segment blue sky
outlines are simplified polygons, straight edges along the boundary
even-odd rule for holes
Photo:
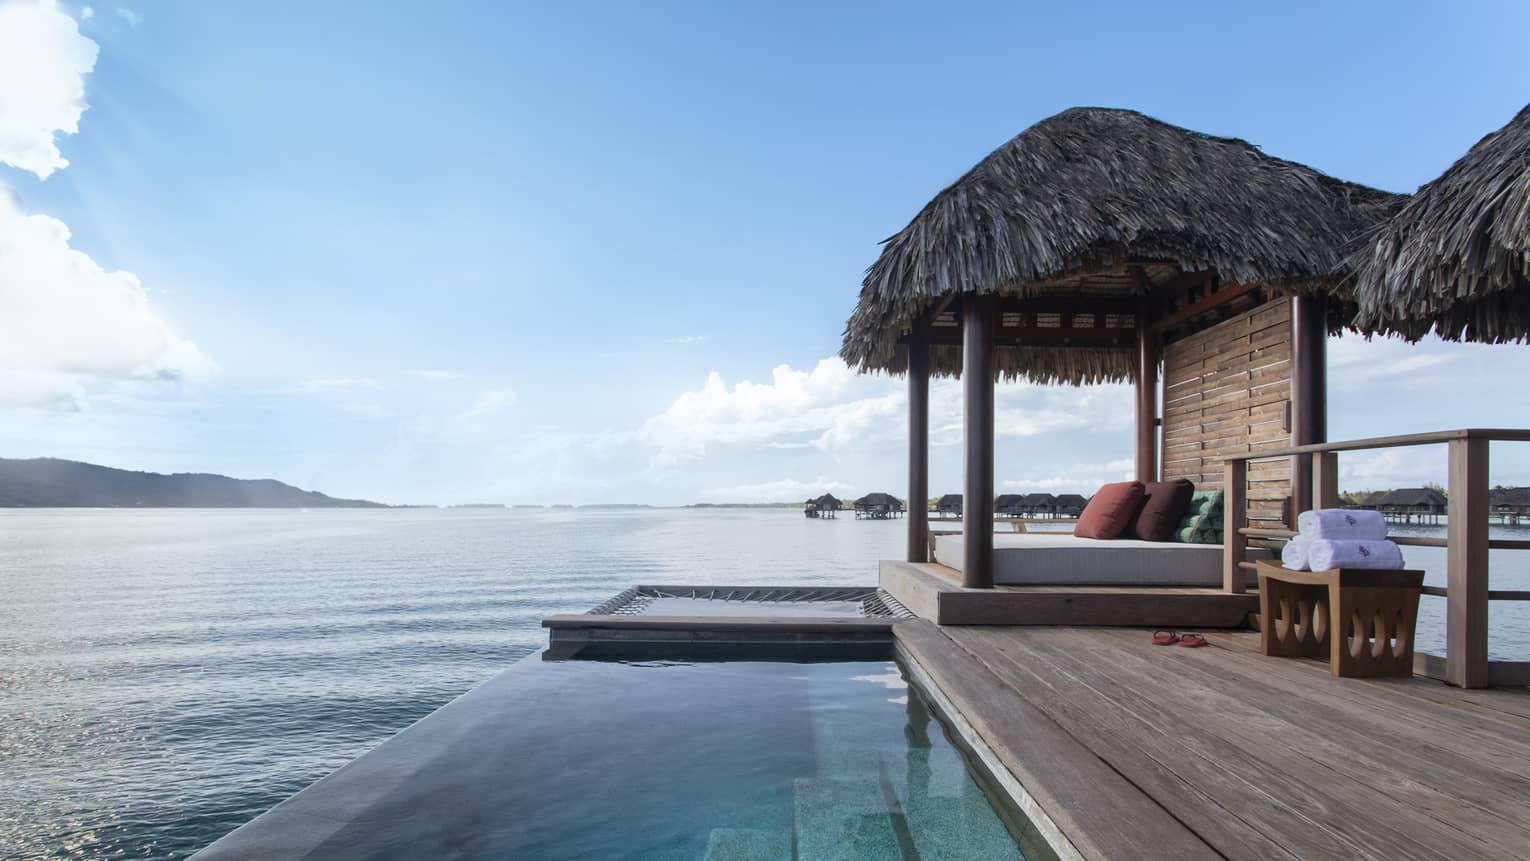
[[[0,335],[20,346],[0,351],[0,456],[64,456],[138,469],[223,472],[401,503],[764,500],[904,487],[901,382],[850,375],[833,357],[866,265],[930,196],[1016,132],[1072,104],[1128,107],[1201,131],[1236,136],[1343,178],[1405,192],[1432,178],[1530,99],[1530,67],[1522,59],[1530,7],[1521,3],[1299,5],[1287,10],[1231,4],[623,4],[77,3],[0,0],[0,46],[26,46],[0,61],[0,185],[11,190],[5,229],[28,239],[0,263]],[[1530,426],[1525,398],[1506,398],[1530,373],[1530,349],[1334,342],[1333,438],[1471,425]],[[1000,487],[1087,490],[1130,469],[1130,407],[1126,391],[1006,387],[1001,394]],[[1346,487],[1375,487],[1443,478],[1442,454],[1392,455],[1347,461]],[[936,387],[932,490],[959,489],[959,402],[952,387]],[[1494,479],[1530,482],[1530,458],[1505,448]]]

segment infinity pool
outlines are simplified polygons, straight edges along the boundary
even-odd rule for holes
[[[994,806],[922,699],[891,660],[821,663],[544,661],[534,656],[513,667],[210,847],[202,858],[265,856],[326,858],[731,859],[1020,859],[1017,841],[1034,840],[1023,820]]]

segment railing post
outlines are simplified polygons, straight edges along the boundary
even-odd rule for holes
[[[1338,454],[1333,452],[1312,453],[1312,509],[1329,509],[1339,507]]]
[[[1243,460],[1227,460],[1224,469],[1224,591],[1231,593],[1242,593],[1246,591],[1247,575],[1241,564],[1245,560],[1246,538],[1237,531],[1247,525],[1247,505],[1246,488],[1247,462]]]
[[[1489,442],[1485,439],[1469,437],[1448,441],[1447,585],[1446,682],[1466,688],[1481,688],[1489,685],[1488,638],[1488,484]]]

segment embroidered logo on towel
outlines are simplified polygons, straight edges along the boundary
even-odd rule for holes
[[[1358,523],[1357,519],[1351,515],[1347,514],[1344,515],[1347,525],[1353,526]]]
[[[1371,556],[1372,552],[1368,548],[1363,545],[1358,545],[1356,549],[1362,556],[1367,557]]]

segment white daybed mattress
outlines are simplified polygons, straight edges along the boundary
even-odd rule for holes
[[[1122,539],[1102,540],[1082,538],[1065,533],[1035,533],[1007,535],[1000,533],[994,535],[994,583],[1009,585],[1081,585],[1222,587],[1223,545],[1193,544]],[[958,535],[936,537],[935,561],[960,571],[963,564],[963,537]]]

